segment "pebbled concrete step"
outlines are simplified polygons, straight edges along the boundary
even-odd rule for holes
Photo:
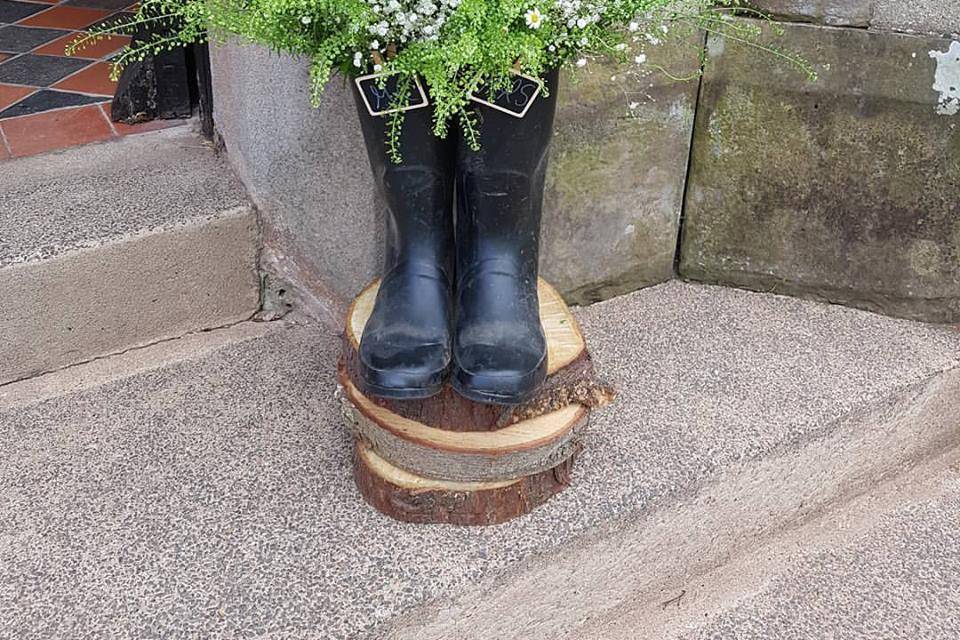
[[[621,390],[619,402],[596,413],[571,489],[529,516],[505,525],[482,529],[408,526],[388,520],[362,503],[350,479],[350,446],[339,416],[333,371],[339,340],[315,326],[286,320],[256,327],[266,333],[203,348],[188,346],[174,362],[77,382],[89,366],[105,367],[112,358],[1,388],[0,421],[0,637],[90,637],[539,638],[567,638],[634,603],[722,566],[733,556],[766,544],[787,528],[819,515],[938,452],[954,449],[960,436],[960,333],[839,307],[707,286],[670,283],[578,312],[598,366]],[[121,356],[136,364],[137,351]],[[190,340],[214,339],[217,331]]]
[[[688,640],[742,640],[843,638],[852,640],[951,639],[960,636],[960,450],[954,449],[825,513],[779,535],[766,544],[748,550],[716,569],[699,576],[676,576],[672,588],[625,604],[621,609],[581,627],[568,637],[580,640],[632,640],[642,637]]]
[[[188,126],[4,163],[0,178],[0,384],[152,342],[247,319],[260,302],[256,267],[257,225],[243,188],[225,163]]]
[[[784,567],[753,596],[682,636],[684,640],[719,638],[761,639],[790,637],[807,639],[822,638],[826,629],[835,637],[854,640],[891,639],[950,639],[960,637],[960,480],[956,468],[947,471],[938,492],[884,515],[873,529],[853,536],[832,548],[809,553]]]

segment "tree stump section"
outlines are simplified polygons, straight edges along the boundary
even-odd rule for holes
[[[346,424],[357,437],[355,479],[363,497],[378,510],[402,521],[462,524],[493,524],[528,512],[568,485],[574,456],[579,447],[577,434],[587,421],[591,409],[611,401],[614,390],[596,379],[580,328],[557,292],[541,279],[539,283],[541,315],[548,346],[548,379],[536,397],[526,404],[508,407],[471,402],[447,387],[439,395],[423,400],[394,401],[364,395],[358,382],[358,348],[363,329],[375,303],[378,281],[366,288],[350,307],[344,335],[343,356],[338,368],[341,401]]]
[[[425,524],[488,525],[501,523],[530,512],[570,485],[573,462],[572,456],[552,469],[517,480],[485,483],[467,483],[427,479],[407,472],[391,464],[373,452],[365,442],[357,440],[354,458],[354,477],[359,490],[364,499],[382,513],[400,521]]]

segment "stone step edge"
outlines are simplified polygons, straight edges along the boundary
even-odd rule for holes
[[[827,556],[839,548],[848,548],[883,526],[888,517],[900,517],[913,506],[940,500],[951,494],[960,465],[960,447],[954,447],[897,474],[864,492],[854,495],[825,511],[761,538],[756,547],[740,550],[718,567],[695,575],[678,577],[673,583],[673,590],[660,594],[651,594],[643,601],[635,601],[590,621],[578,629],[577,638],[585,639],[623,640],[636,638],[635,629],[644,629],[654,638],[678,638],[717,617],[729,612],[763,594],[772,583],[788,575],[810,558]]]
[[[731,555],[748,552],[786,528],[818,516],[883,481],[960,444],[960,369],[959,365],[904,387],[867,407],[833,421],[835,429],[818,429],[796,444],[782,449],[775,457],[744,461],[736,468],[719,472],[682,497],[664,501],[611,524],[604,524],[559,549],[532,560],[505,575],[491,576],[464,592],[426,604],[384,625],[374,636],[398,640],[421,640],[452,637],[467,640],[579,637],[572,630],[627,603],[639,603],[681,590],[685,581],[723,565]]]
[[[95,247],[80,248],[43,260],[20,262],[0,268],[0,334],[8,339],[0,345],[0,385],[24,379],[97,358],[205,329],[210,329],[250,319],[260,308],[259,227],[255,209],[246,204],[176,226],[123,235]]]
[[[60,252],[49,255],[38,253],[0,264],[0,279],[5,270],[33,266],[52,261],[76,254],[101,250],[112,245],[145,239],[160,234],[182,231],[203,227],[214,221],[223,218],[248,215],[256,209],[251,205],[244,204],[208,213],[172,223],[144,227],[137,230],[123,233],[114,233],[80,241]]]
[[[297,323],[294,315],[281,320],[266,322],[249,320],[211,329],[199,331],[118,352],[29,378],[0,385],[0,411],[10,410],[37,404],[51,399],[85,391],[170,366],[207,357],[223,349],[246,342],[266,337],[273,332],[285,330]]]

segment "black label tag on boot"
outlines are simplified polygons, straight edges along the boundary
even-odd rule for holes
[[[414,76],[410,81],[409,100],[407,106],[395,107],[396,97],[399,93],[399,84],[405,77],[398,73],[387,74],[379,73],[359,77],[354,80],[367,109],[371,116],[383,116],[399,112],[423,108],[429,106],[429,101],[426,93],[418,77]]]
[[[514,72],[511,82],[506,88],[492,91],[487,87],[483,87],[469,97],[472,101],[502,112],[517,118],[523,118],[541,93],[541,84],[537,78]]]

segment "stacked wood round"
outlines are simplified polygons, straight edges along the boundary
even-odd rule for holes
[[[612,391],[594,378],[592,364],[576,320],[554,288],[541,280],[539,286],[541,318],[548,344],[548,379],[532,401],[518,406],[487,405],[467,400],[448,387],[430,399],[395,401],[364,395],[358,382],[358,350],[363,328],[373,309],[379,283],[371,284],[352,302],[348,315],[338,373],[345,422],[355,435],[354,477],[361,494],[372,506],[392,517],[406,522],[476,525],[500,523],[531,511],[570,485],[573,460],[580,447],[578,436],[592,409],[612,399]]]

